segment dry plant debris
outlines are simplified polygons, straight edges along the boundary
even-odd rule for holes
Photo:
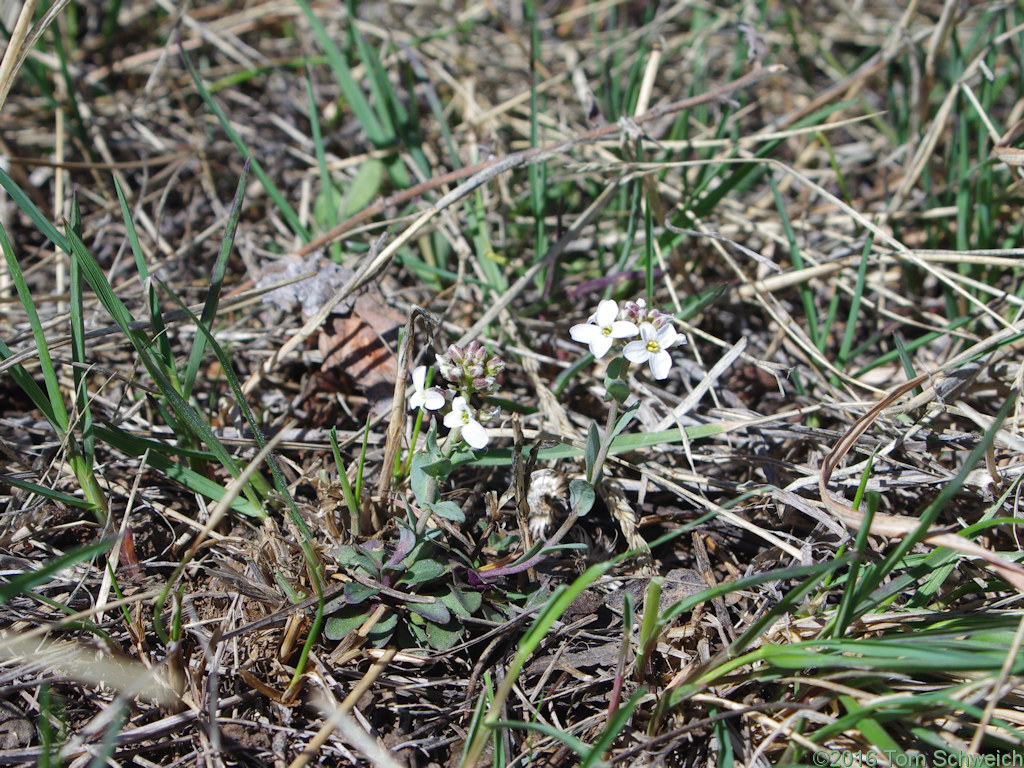
[[[826,3],[351,2],[286,0],[9,4],[0,9],[5,48],[0,70],[0,672],[0,764],[498,766],[1010,765],[1024,750],[1020,533],[1022,313],[1020,189],[1024,7],[996,2]]]

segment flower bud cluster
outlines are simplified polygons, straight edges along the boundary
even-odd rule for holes
[[[468,404],[472,395],[490,395],[497,391],[499,376],[505,367],[505,363],[500,357],[490,356],[483,344],[475,340],[463,347],[454,344],[449,346],[445,354],[436,355],[437,367],[443,377],[452,385],[448,388],[435,387],[425,388],[426,366],[419,366],[413,372],[414,391],[409,400],[410,407],[431,410],[440,410],[450,403],[450,409],[443,419],[444,425],[450,429],[458,429],[463,440],[476,450],[485,447],[490,437],[480,422],[497,416],[497,408],[482,408],[477,410]]]
[[[499,357],[489,357],[487,349],[479,341],[473,340],[464,348],[451,344],[444,355],[436,355],[437,364],[442,376],[450,382],[466,397],[472,394],[492,394],[496,391],[498,375],[505,369],[505,362]]]
[[[654,308],[648,308],[644,299],[640,298],[634,301],[627,301],[619,312],[619,318],[633,323],[639,328],[644,322],[651,323],[657,331],[670,324],[672,319],[670,315]]]

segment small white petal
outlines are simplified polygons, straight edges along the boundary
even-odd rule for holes
[[[664,350],[652,355],[649,360],[649,364],[652,374],[656,380],[661,380],[667,378],[670,370],[672,361],[671,356],[667,351]]]
[[[443,425],[450,429],[461,428],[472,417],[469,413],[465,398],[460,395],[453,399],[451,411],[443,418]]]
[[[480,449],[486,446],[489,440],[489,436],[485,428],[476,420],[470,419],[463,427],[461,434],[466,443],[475,449]]]
[[[596,335],[589,343],[590,350],[594,357],[600,359],[609,351],[613,343],[612,338],[604,335]]]
[[[596,324],[603,328],[611,325],[616,319],[618,315],[618,306],[616,302],[612,300],[602,300],[599,304],[595,314]]]
[[[645,341],[638,340],[627,343],[623,350],[623,354],[629,362],[636,364],[641,364],[645,362],[651,357]]]
[[[658,342],[663,349],[666,349],[676,344],[679,335],[675,328],[670,324],[662,327],[658,333]]]
[[[637,327],[634,323],[627,321],[615,321],[611,326],[611,330],[610,337],[617,339],[633,337],[637,335],[639,331]]]
[[[582,343],[589,344],[594,337],[601,335],[600,328],[592,324],[578,324],[570,327],[570,335],[573,340]]]
[[[639,329],[641,338],[645,345],[653,340],[656,341],[658,337],[658,332],[654,325],[647,322],[641,324]]]
[[[412,373],[413,384],[416,391],[419,392],[423,391],[425,385],[426,373],[427,369],[425,365],[420,365],[415,368]]]
[[[445,398],[443,394],[436,389],[432,388],[422,393],[422,405],[425,409],[433,411],[441,409],[445,403]]]

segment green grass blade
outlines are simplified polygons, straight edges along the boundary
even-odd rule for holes
[[[188,55],[183,50],[181,55],[187,69],[202,99],[217,118],[223,130],[241,154],[250,161],[253,172],[294,233],[307,243],[311,236],[301,222],[299,216],[257,160],[248,149],[224,112],[215,101],[196,71]]]
[[[861,260],[859,265],[853,294],[840,347],[837,363],[837,367],[844,369],[850,358],[850,352],[859,324],[861,302],[865,286],[867,266],[874,239],[874,234],[870,233],[863,248]],[[823,336],[827,338],[830,329],[826,328]]]
[[[38,384],[21,364],[5,366],[0,365],[0,371],[8,372],[22,391],[28,396],[36,408],[40,410],[47,422],[52,425],[57,423],[57,419],[47,395]],[[7,360],[14,356],[13,352],[1,338],[0,340],[0,362]]]
[[[545,220],[547,189],[547,176],[546,163],[532,163],[528,169],[531,211],[534,221],[534,251],[536,259],[541,259],[547,250],[548,244]],[[530,147],[538,147],[540,142],[538,119],[540,106],[538,101],[536,67],[540,51],[540,38],[538,29],[536,0],[526,0],[523,6],[526,23],[530,33],[530,56],[529,61],[530,83]]]
[[[392,146],[395,140],[394,134],[387,132],[375,113],[365,95],[356,82],[346,60],[306,0],[295,0],[305,15],[316,38],[327,57],[336,81],[346,101],[372,144],[379,149]]]
[[[639,687],[630,697],[624,706],[618,708],[588,752],[580,763],[581,768],[590,768],[603,764],[602,759],[605,753],[609,750],[628,724],[631,717],[647,693],[645,688]]]
[[[317,227],[324,231],[329,231],[337,225],[339,207],[336,198],[336,188],[328,169],[326,155],[311,75],[308,66],[304,68],[305,84],[312,139],[320,177],[320,191],[314,204],[314,217]],[[341,243],[336,241],[330,245],[330,255],[333,260],[340,263]]]
[[[769,175],[769,182],[785,237],[789,247],[789,252],[794,270],[799,271],[806,267],[797,239],[790,220],[785,202],[782,197],[775,179]],[[798,288],[807,320],[808,336],[813,344],[824,353],[824,337],[820,334],[817,308],[813,289],[808,283],[802,282]]]
[[[850,566],[839,607],[832,622],[824,628],[821,635],[838,638],[845,634],[854,614],[854,609],[864,593],[857,582],[866,553],[872,520],[874,516],[874,509],[870,508],[865,512],[864,521],[858,530],[854,545],[855,554]],[[867,461],[852,507],[859,511],[877,450],[877,446]]]
[[[359,531],[359,509],[358,502],[349,479],[342,459],[337,437],[337,430],[333,426],[330,432],[331,447],[346,506],[349,512],[349,532],[352,537],[357,536]]]
[[[51,559],[37,569],[15,576],[4,582],[0,582],[0,605],[19,595],[27,593],[35,587],[48,581],[56,574],[75,564],[84,562],[109,549],[112,543],[111,539],[102,539],[67,552]]]
[[[48,404],[47,412],[52,416],[51,426],[63,437],[69,430],[69,416],[61,393],[56,371],[50,355],[48,343],[31,293],[4,227],[0,224],[0,245],[7,263],[9,276],[15,287],[22,306],[26,313],[34,338],[44,382]]]
[[[34,227],[56,246],[67,253],[70,253],[70,247],[66,238],[49,220],[4,170],[0,168],[0,185],[7,193],[18,208],[29,217]]]
[[[498,716],[526,662],[546,636],[554,622],[558,620],[576,597],[609,569],[616,562],[613,560],[591,566],[568,586],[560,586],[552,595],[524,638],[519,642],[517,652],[513,658],[484,720],[484,725],[494,728],[499,721]],[[468,744],[463,760],[464,765],[475,767],[482,753],[487,732],[487,727],[480,730],[476,739]]]
[[[157,441],[132,435],[118,428],[108,427],[96,427],[97,437],[127,455],[135,457],[147,456],[147,464],[180,485],[192,492],[217,502],[225,496],[225,490],[223,485],[171,458],[176,455],[199,458],[207,461],[216,460],[215,454],[182,448]],[[253,502],[246,498],[237,497],[230,507],[235,511],[250,517],[263,518],[267,515],[261,505]]]
[[[162,364],[152,352],[150,339],[144,333],[133,328],[134,317],[113,290],[105,275],[82,241],[68,228],[66,234],[71,245],[73,257],[80,261],[82,273],[104,307],[134,346],[143,364],[170,406],[181,429],[186,429],[209,448],[233,477],[237,477],[241,471],[234,459],[197,411],[183,399],[166,375]],[[257,494],[251,481],[246,485],[246,493],[251,495],[250,499],[255,505]]]
[[[927,533],[938,517],[959,491],[967,477],[984,455],[988,448],[993,442],[1000,426],[1012,409],[1016,401],[1015,393],[1002,406],[996,415],[992,425],[971,452],[961,468],[953,479],[946,483],[940,492],[918,517],[921,522],[917,530],[912,534],[901,539],[884,560],[866,571],[862,595],[871,593],[869,600],[858,608],[857,616],[861,615],[889,596],[889,590],[878,588],[888,577],[899,569],[904,557]]]
[[[49,488],[8,475],[0,475],[0,482],[67,506],[86,509],[94,509],[95,505],[91,501],[59,492]]]
[[[538,722],[512,721],[497,721],[490,724],[495,730],[502,728],[509,728],[536,732],[562,743],[583,759],[591,752],[591,747],[581,740],[563,730],[547,724]],[[582,766],[586,763],[582,762],[578,765]]]
[[[221,247],[211,275],[211,284],[205,300],[201,317],[198,322],[203,328],[212,331],[216,315],[224,279],[237,230],[251,162],[246,160],[241,173],[232,205],[228,218]],[[206,347],[206,334],[201,333],[196,335],[182,379],[182,396],[189,401]]]
[[[148,296],[149,318],[152,331],[152,338],[156,340],[165,373],[177,391],[181,392],[180,384],[168,333],[164,322],[155,287],[151,282],[147,263],[130,213],[125,195],[116,177],[113,180],[128,238],[141,286]],[[76,230],[76,234],[81,240],[81,232]]]

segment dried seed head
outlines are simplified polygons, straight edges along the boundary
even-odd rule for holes
[[[537,470],[531,473],[527,501],[529,508],[528,526],[532,536],[541,538],[557,517],[565,514],[566,509],[565,498],[568,490],[564,473],[554,469],[546,468]]]

